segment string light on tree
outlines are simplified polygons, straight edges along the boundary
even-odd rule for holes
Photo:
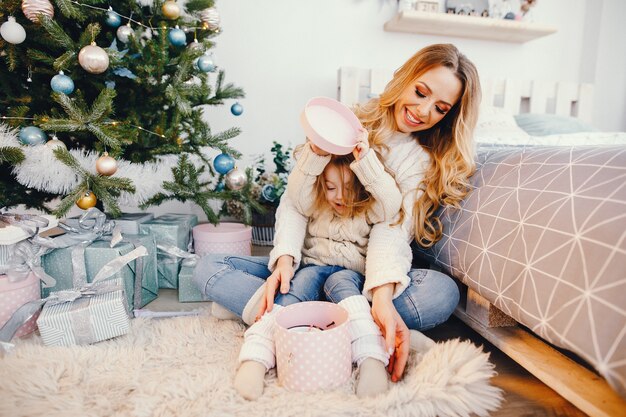
[[[78,59],[80,66],[88,72],[94,74],[100,74],[107,70],[109,63],[109,57],[105,50],[98,46],[93,41],[91,44],[84,47],[79,51]]]
[[[63,71],[60,71],[59,74],[55,75],[51,80],[50,84],[53,91],[67,95],[70,95],[74,90],[74,82],[69,76],[65,75]]]
[[[231,106],[231,113],[236,116],[240,116],[243,112],[243,107],[238,101]]]
[[[54,18],[54,9],[52,5],[49,0],[22,0],[22,10],[25,16],[30,20],[35,23],[39,23],[39,15],[42,14],[50,18]]]
[[[96,171],[101,175],[106,176],[110,176],[114,174],[117,170],[118,166],[117,167],[117,162],[113,157],[109,156],[108,152],[104,152],[102,156],[97,159],[96,164]]]
[[[162,12],[164,17],[170,20],[175,20],[179,18],[181,14],[181,9],[179,5],[174,1],[172,0],[168,0],[163,3],[162,8]]]
[[[95,194],[91,191],[87,191],[76,201],[76,205],[80,208],[84,210],[87,210],[88,208],[95,207],[97,203],[97,198]]]
[[[18,136],[18,140],[24,145],[33,146],[42,144],[46,143],[47,137],[44,131],[39,128],[35,126],[27,126],[29,127],[22,128]]]
[[[26,33],[24,28],[17,22],[13,16],[9,16],[8,21],[3,23],[0,27],[0,36],[7,42],[13,44],[19,44],[23,42],[26,38]]]

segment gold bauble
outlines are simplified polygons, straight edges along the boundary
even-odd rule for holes
[[[47,0],[22,0],[22,10],[25,16],[30,20],[35,23],[39,23],[38,16],[42,14],[52,18],[54,17],[54,9],[52,4]]]
[[[88,208],[95,207],[97,202],[97,199],[94,193],[90,191],[86,191],[83,196],[76,201],[76,205],[80,208],[84,210],[87,210]]]
[[[106,152],[104,152],[102,156],[96,161],[96,171],[101,175],[106,176],[110,176],[114,174],[117,170],[117,161]]]
[[[181,13],[181,8],[175,1],[169,0],[165,2],[164,2],[162,6],[162,12],[164,17],[168,19],[173,20],[178,19]]]

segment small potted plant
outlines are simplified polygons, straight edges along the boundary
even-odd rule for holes
[[[252,218],[252,240],[254,245],[269,246],[273,245],[274,230],[276,209],[279,205],[280,199],[286,189],[288,176],[293,164],[292,154],[293,150],[291,146],[285,146],[273,140],[273,145],[271,149],[275,169],[271,170],[266,166],[265,155],[259,156],[255,162],[255,171],[254,184],[252,190],[252,194],[265,210],[263,212],[253,211]]]

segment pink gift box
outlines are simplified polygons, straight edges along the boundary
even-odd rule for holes
[[[350,376],[352,371],[351,348],[351,339],[348,327],[348,314],[345,309],[333,303],[320,301],[313,301],[293,304],[283,308],[276,314],[276,358],[279,383],[289,390],[298,391],[313,391],[321,389],[329,389],[343,384]]]
[[[237,223],[219,223],[217,226],[210,223],[204,223],[196,226],[192,229],[195,253],[199,255],[210,254],[225,254],[251,256],[252,227]]]
[[[41,298],[40,295],[40,283],[38,279],[32,271],[26,279],[18,282],[9,282],[7,275],[0,275],[0,328],[8,321],[17,309],[27,302]],[[17,330],[15,337],[20,337],[32,333],[36,328],[36,321],[39,314],[36,314]]]

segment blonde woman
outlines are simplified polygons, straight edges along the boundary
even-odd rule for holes
[[[388,370],[394,383],[402,378],[409,351],[409,329],[425,330],[447,321],[459,301],[459,290],[451,277],[437,271],[411,268],[412,258],[410,243],[414,240],[427,248],[441,238],[442,230],[436,211],[441,204],[457,205],[469,191],[469,178],[475,170],[472,132],[476,124],[481,96],[479,78],[475,66],[452,44],[438,44],[423,48],[398,69],[382,94],[354,111],[369,132],[368,138],[372,150],[378,153],[385,168],[394,178],[402,195],[402,210],[393,220],[376,224],[372,227],[367,248],[365,277],[355,276],[353,280],[328,278],[324,285],[324,296],[335,303],[363,294],[371,303],[371,313],[385,340],[387,351],[391,353]],[[283,255],[271,258],[223,256],[203,258],[196,269],[194,279],[207,298],[218,303],[239,316],[254,317],[260,312],[271,309],[274,294],[280,289],[279,297],[289,291],[292,278],[284,264],[296,268],[300,262],[307,221],[291,198],[285,194],[277,212],[277,237],[273,253]],[[388,375],[377,366],[367,373],[367,391],[371,396],[387,390]],[[313,295],[318,289],[313,285],[310,290]],[[362,385],[359,377],[356,390]]]

